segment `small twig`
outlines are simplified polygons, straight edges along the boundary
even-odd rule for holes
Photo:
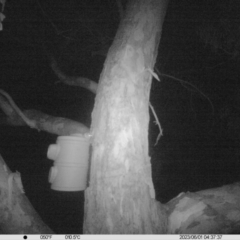
[[[209,97],[208,97],[200,90],[195,86],[192,84],[188,82],[181,79],[177,78],[173,76],[171,76],[167,74],[160,74],[163,76],[170,78],[179,82],[184,86],[184,84],[191,86],[193,89],[200,93],[200,95],[201,95],[205,98],[207,99],[211,106],[212,110],[212,114],[214,114],[214,107],[212,102]]]
[[[152,69],[148,68],[146,70],[150,72],[150,73],[154,78],[160,82],[160,78],[158,77],[157,73],[155,73]]]
[[[158,135],[154,146],[156,146],[161,136],[163,136],[163,128],[162,130],[161,125],[154,109],[150,102],[149,101],[149,106],[154,116],[155,120],[155,124],[157,124],[159,129],[159,133]]]

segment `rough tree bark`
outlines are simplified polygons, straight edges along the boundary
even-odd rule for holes
[[[92,116],[92,124],[91,129],[93,149],[92,153],[89,188],[86,190],[85,199],[84,233],[125,234],[138,233],[142,234],[161,233],[166,232],[167,220],[165,209],[155,199],[155,190],[152,182],[150,158],[148,153],[149,98],[153,69],[157,54],[164,19],[167,7],[168,0],[133,0],[129,5],[116,35],[115,40],[108,54],[100,80],[95,101],[95,105]]]

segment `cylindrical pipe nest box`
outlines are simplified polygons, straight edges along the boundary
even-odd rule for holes
[[[47,156],[49,159],[54,160],[54,164],[51,168],[49,174],[49,181],[51,184],[51,189],[61,191],[81,191],[86,189],[88,180],[89,158],[90,138],[91,137],[79,134],[75,134],[70,136],[58,136],[56,144],[51,144],[48,149]]]

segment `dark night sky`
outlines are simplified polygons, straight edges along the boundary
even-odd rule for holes
[[[239,181],[240,155],[240,127],[236,124],[240,121],[239,75],[239,56],[240,44],[239,39],[240,5],[239,1],[179,1],[175,0],[170,2],[164,25],[155,72],[161,73],[161,82],[153,80],[151,95],[151,100],[163,128],[163,136],[157,146],[153,147],[158,131],[151,113],[150,124],[150,152],[154,168],[153,177],[158,200],[166,202],[182,191],[196,191]],[[6,18],[3,23],[3,30],[0,34],[0,67],[0,87],[9,93],[21,109],[36,109],[51,115],[64,117],[76,120],[90,126],[95,95],[85,90],[60,84],[50,67],[50,58],[54,57],[62,71],[69,75],[88,77],[97,82],[104,63],[104,57],[92,53],[101,49],[103,45],[110,46],[116,32],[119,21],[117,8],[114,0],[50,1],[15,1],[7,0],[4,12]],[[56,136],[22,127],[0,126],[0,152],[13,172],[17,170],[21,173],[27,196],[46,223],[57,233],[82,233],[78,226],[82,221],[83,201],[83,193],[63,193],[51,191],[47,179],[51,161],[46,158],[47,146],[56,141]],[[182,80],[182,81],[167,77],[166,74]]]

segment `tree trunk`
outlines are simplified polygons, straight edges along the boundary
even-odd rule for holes
[[[92,116],[91,132],[92,136],[92,152],[89,187],[85,192],[84,234],[131,234],[136,233],[143,234],[162,233],[166,232],[167,223],[165,209],[155,199],[155,192],[152,180],[150,158],[148,152],[149,98],[153,69],[155,63],[162,30],[163,23],[167,7],[168,0],[134,0],[128,6],[126,14],[121,23],[113,44],[109,52],[100,80]]]

